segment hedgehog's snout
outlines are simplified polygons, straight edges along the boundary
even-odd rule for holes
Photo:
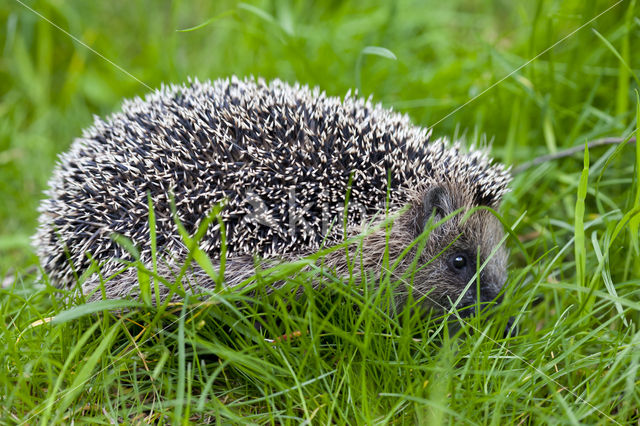
[[[487,279],[481,276],[479,284],[478,286],[475,282],[472,282],[463,299],[461,305],[466,306],[479,304],[483,306],[498,304],[502,302],[502,296],[501,291],[503,284],[494,278]]]
[[[502,303],[501,293],[506,280],[507,251],[501,243],[504,233],[501,223],[492,215],[483,211],[472,214],[465,222],[458,216],[433,231],[428,245],[432,245],[431,249],[423,254],[423,262],[428,265],[421,276],[423,287],[433,289],[427,303],[437,310],[446,311],[455,305],[461,315],[466,317],[474,314],[478,305],[482,308]]]

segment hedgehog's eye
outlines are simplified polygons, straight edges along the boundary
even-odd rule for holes
[[[468,260],[466,255],[463,253],[454,253],[450,258],[450,263],[453,268],[457,270],[461,270],[465,268],[468,264]]]

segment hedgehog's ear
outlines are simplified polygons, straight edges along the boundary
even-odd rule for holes
[[[442,220],[445,216],[451,212],[450,198],[446,189],[441,186],[436,186],[428,189],[423,198],[422,207],[418,216],[418,232],[423,232],[430,219],[434,223]]]

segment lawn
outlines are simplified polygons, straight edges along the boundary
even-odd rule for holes
[[[607,1],[550,0],[432,1],[165,1],[8,0],[0,3],[0,276],[0,423],[244,423],[536,424],[541,423],[638,424],[640,401],[640,150],[634,142],[639,115],[640,57],[633,52],[640,42],[640,6],[633,0]],[[398,283],[387,273],[376,283],[343,282],[318,270],[288,264],[275,273],[257,277],[252,293],[224,292],[204,303],[192,300],[158,309],[132,301],[85,303],[73,292],[61,294],[38,278],[38,261],[30,245],[38,217],[37,207],[57,159],[94,119],[118,110],[123,99],[143,95],[165,83],[233,76],[255,75],[318,86],[333,96],[344,96],[349,89],[409,115],[414,123],[433,128],[434,135],[490,146],[493,158],[514,168],[514,180],[500,212],[508,227],[509,275],[502,305],[468,319],[425,317],[410,309],[389,316],[390,294]],[[522,170],[528,160],[609,137],[619,142],[552,159]],[[308,288],[300,299],[285,291],[266,294],[277,275],[289,275],[287,289]],[[514,319],[516,334],[503,334],[509,317]],[[325,284],[322,292],[308,289],[320,279]]]

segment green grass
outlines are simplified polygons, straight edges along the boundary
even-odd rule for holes
[[[296,300],[286,294],[264,295],[272,277],[260,276],[257,297],[223,292],[204,305],[191,302],[162,310],[110,304],[84,305],[72,296],[57,298],[53,288],[36,282],[34,267],[38,262],[28,244],[36,224],[38,203],[56,159],[93,119],[118,109],[122,98],[142,95],[160,83],[248,74],[318,85],[334,96],[356,87],[385,105],[408,113],[416,124],[434,127],[436,136],[465,137],[468,142],[493,140],[493,156],[511,166],[541,155],[606,136],[625,138],[636,135],[640,60],[633,50],[640,44],[640,6],[626,0],[572,35],[573,31],[615,3],[608,1],[559,0],[383,2],[180,2],[96,2],[41,0],[26,3],[132,75],[118,69],[15,1],[0,3],[0,275],[4,283],[0,293],[0,422],[5,423],[168,423],[209,421],[271,423],[460,423],[505,424],[638,422],[640,401],[640,254],[638,250],[640,151],[632,144],[602,148],[538,166],[516,176],[501,212],[522,244],[509,237],[510,273],[504,304],[490,312],[470,319],[457,330],[409,312],[388,316],[389,293],[397,283],[386,273],[378,292],[370,284],[363,294],[317,270],[292,275],[289,286],[309,286],[312,279],[325,281],[327,289]],[[516,317],[518,336],[503,338],[507,318]],[[566,36],[562,42],[516,72],[509,74]]]

